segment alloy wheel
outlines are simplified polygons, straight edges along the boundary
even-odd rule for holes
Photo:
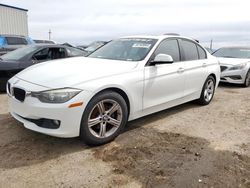
[[[122,122],[123,115],[121,106],[115,101],[110,99],[106,99],[101,101],[100,101],[94,106],[89,115],[88,120],[88,126],[90,133],[94,136],[98,138],[104,138],[108,137],[112,135],[117,131],[120,126]]]
[[[214,87],[215,89],[214,82],[212,79],[209,79],[206,84],[204,92],[204,97],[206,102],[210,102],[211,98],[212,99],[214,92]]]

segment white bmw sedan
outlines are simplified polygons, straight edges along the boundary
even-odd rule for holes
[[[204,106],[210,103],[220,79],[220,68],[217,59],[208,53],[205,49],[192,39],[170,35],[163,36],[137,36],[121,38],[108,43],[87,57],[79,57],[52,61],[32,66],[19,73],[8,81],[7,88],[9,99],[10,111],[13,117],[24,124],[26,128],[42,133],[59,137],[73,137],[80,136],[87,144],[96,145],[107,143],[119,135],[128,121],[190,101],[197,100]]]

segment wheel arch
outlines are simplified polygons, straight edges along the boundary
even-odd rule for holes
[[[128,109],[128,116],[129,118],[131,107],[131,105],[129,97],[127,93],[122,89],[118,87],[114,86],[110,87],[104,88],[96,92],[91,98],[92,98],[101,93],[107,91],[112,91],[117,93],[121,95],[125,101]]]
[[[212,73],[207,77],[211,76],[215,79],[215,83],[217,83],[217,79],[215,74],[213,73]]]

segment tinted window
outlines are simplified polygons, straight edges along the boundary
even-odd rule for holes
[[[177,40],[166,40],[162,42],[161,42],[157,49],[156,50],[154,54],[155,56],[159,54],[166,54],[172,56],[172,57],[174,61],[175,62],[176,62],[180,61],[180,57],[179,48]]]
[[[201,47],[197,45],[199,55],[199,59],[206,59],[206,53]]]
[[[49,56],[49,48],[45,48],[41,50],[34,54],[33,59],[36,60],[40,60],[38,61],[42,60],[46,60],[50,59]]]
[[[33,57],[33,59],[41,61],[56,59],[64,58],[66,57],[66,53],[64,48],[45,48],[41,50],[36,53]]]
[[[182,47],[184,52],[185,58],[186,61],[193,60],[197,60],[199,59],[197,49],[196,44],[190,41],[184,40],[182,40]]]
[[[66,50],[63,48],[50,48],[49,51],[49,59],[56,59],[65,58],[66,56]]]
[[[26,45],[27,43],[27,42],[24,38],[16,37],[6,37],[7,44],[10,45]]]

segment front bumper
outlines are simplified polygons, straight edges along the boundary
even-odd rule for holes
[[[238,84],[244,84],[247,72],[247,69],[235,70],[228,70],[233,66],[229,65],[221,65],[221,76],[220,81],[223,82]]]
[[[80,126],[83,113],[88,100],[90,99],[91,93],[86,91],[83,91],[69,101],[65,103],[59,104],[54,104],[44,103],[40,102],[37,98],[31,97],[30,95],[26,96],[24,101],[21,102],[11,95],[7,87],[7,91],[9,98],[9,109],[12,116],[17,120],[23,123],[24,127],[31,130],[45,134],[58,137],[74,137],[79,136],[80,130]],[[18,79],[14,76],[9,82],[12,87],[14,86],[18,88],[21,88],[27,91],[41,91],[49,89],[42,86],[40,86]],[[34,123],[42,119],[59,121],[61,125],[57,128],[47,127],[46,128]],[[69,108],[69,104],[83,102],[82,106],[75,107],[73,108]]]

